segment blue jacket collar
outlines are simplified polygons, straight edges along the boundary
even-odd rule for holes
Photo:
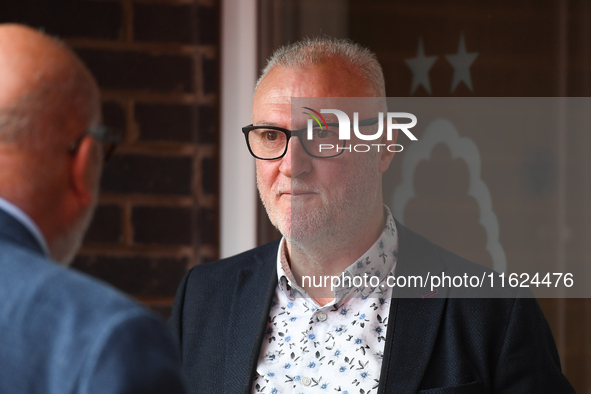
[[[43,248],[27,228],[16,219],[0,208],[0,239],[16,244],[22,247],[36,252],[45,257],[45,255]]]

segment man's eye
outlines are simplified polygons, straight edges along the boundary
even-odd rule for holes
[[[267,140],[272,141],[276,140],[278,137],[278,133],[275,131],[266,131],[263,136],[263,138]]]
[[[322,139],[330,137],[333,133],[334,134],[333,132],[327,129],[314,129],[314,133],[315,137],[322,138]]]

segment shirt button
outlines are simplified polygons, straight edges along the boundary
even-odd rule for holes
[[[302,384],[305,386],[309,386],[311,383],[311,379],[307,377],[303,377],[301,380]]]
[[[318,320],[322,322],[324,322],[327,318],[327,317],[326,313],[322,312],[319,312],[317,315]]]

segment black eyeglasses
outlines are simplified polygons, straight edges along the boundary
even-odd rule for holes
[[[252,156],[261,160],[275,160],[284,156],[287,152],[289,139],[293,136],[297,137],[308,155],[318,158],[330,158],[338,156],[344,152],[348,140],[339,140],[339,123],[328,123],[324,128],[316,127],[313,128],[312,138],[308,139],[304,134],[307,130],[307,127],[296,130],[289,130],[284,128],[273,126],[246,126],[242,128],[248,148]],[[358,122],[358,126],[367,126],[376,124],[379,120],[378,117]]]
[[[121,141],[121,136],[116,133],[111,129],[103,125],[97,125],[90,128],[76,139],[68,145],[68,151],[73,155],[78,149],[83,139],[87,136],[91,136],[102,144],[103,148],[103,156],[104,162],[107,162]]]

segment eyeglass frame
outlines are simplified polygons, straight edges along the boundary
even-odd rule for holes
[[[103,163],[107,162],[121,142],[121,137],[112,129],[104,125],[96,125],[89,128],[77,138],[68,144],[67,150],[71,154],[75,154],[79,148],[83,140],[89,135],[99,142],[103,144]]]
[[[316,158],[325,159],[337,157],[343,153],[347,144],[347,140],[343,140],[344,144],[340,152],[334,155],[328,156],[318,156],[309,152],[303,139],[304,132],[307,132],[307,127],[295,130],[291,130],[275,126],[271,126],[261,125],[255,126],[251,124],[242,128],[242,131],[245,137],[246,143],[250,153],[255,158],[259,160],[278,160],[286,155],[291,137],[293,136],[298,138],[306,153],[310,156]],[[287,139],[284,152],[280,156],[273,158],[262,158],[255,155],[252,150],[248,138],[249,132],[258,129],[266,129],[280,131],[286,135]],[[379,119],[378,117],[359,121],[357,126],[369,126],[378,123]],[[339,127],[339,123],[327,123],[326,127]]]

